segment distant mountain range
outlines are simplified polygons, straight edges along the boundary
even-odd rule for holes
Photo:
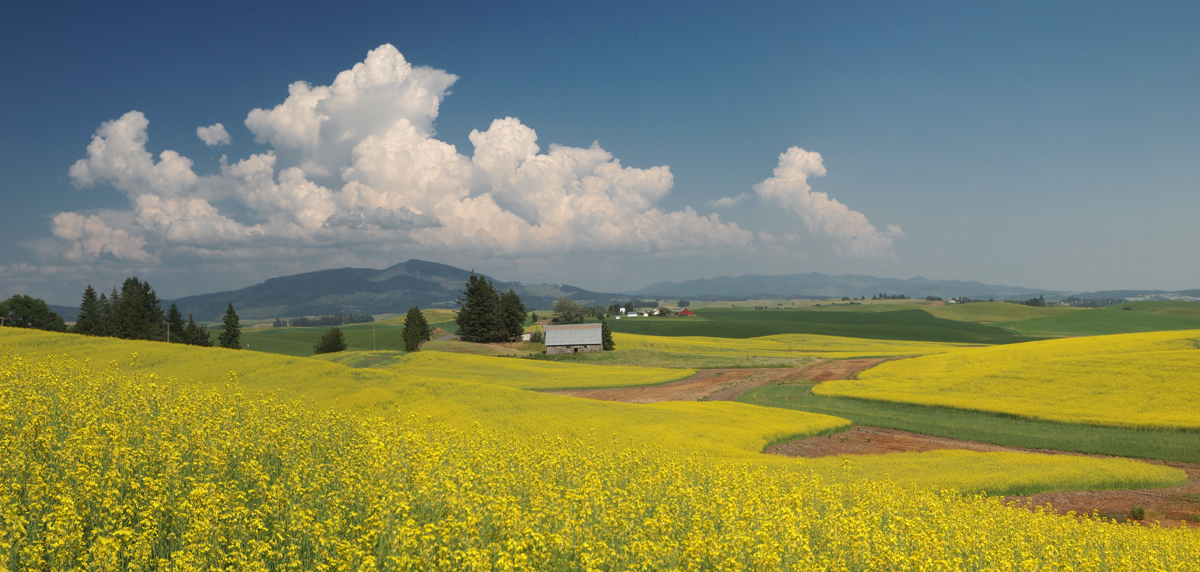
[[[231,302],[242,318],[254,319],[345,314],[400,314],[415,306],[423,308],[452,308],[471,272],[453,266],[413,259],[385,269],[341,268],[268,279],[259,284],[238,290],[185,297],[174,300],[185,316],[192,314],[199,321],[218,321]],[[530,310],[550,308],[556,298],[567,296],[587,306],[627,302],[634,298],[674,301],[683,298],[697,300],[740,300],[762,298],[830,298],[872,296],[882,293],[911,297],[1025,299],[1044,295],[1050,299],[1062,299],[1068,295],[1087,300],[1200,300],[1200,289],[1177,291],[1147,290],[1126,290],[1077,293],[985,284],[977,281],[933,280],[919,277],[905,280],[857,275],[834,276],[817,273],[770,276],[752,274],[735,277],[726,276],[682,282],[660,282],[635,291],[620,293],[600,293],[569,285],[541,284],[532,285],[491,279],[499,290],[515,289]],[[78,308],[54,305],[50,308],[73,323]],[[163,299],[164,309],[172,302]]]
[[[735,297],[744,299],[767,298],[790,298],[869,297],[882,293],[919,298],[934,296],[945,298],[967,297],[971,298],[1022,299],[1041,295],[1059,297],[1067,293],[1053,290],[1038,290],[1021,287],[990,285],[975,281],[933,280],[919,277],[905,280],[857,275],[834,276],[818,273],[769,276],[752,274],[735,277],[724,276],[710,279],[692,280],[680,283],[664,282],[653,284],[631,293],[641,297],[714,299]]]
[[[269,279],[259,284],[234,291],[184,297],[174,300],[186,318],[190,312],[198,321],[216,321],[221,317],[231,302],[241,318],[247,319],[369,313],[374,314],[403,313],[413,306],[424,308],[457,308],[455,301],[470,275],[469,271],[442,264],[413,259],[382,270],[355,268],[332,269]],[[607,306],[615,302],[628,300],[629,295],[598,293],[567,285],[525,284],[492,280],[497,288],[505,291],[513,287],[529,309],[548,309],[557,298],[567,296],[589,306],[597,304]],[[171,301],[163,301],[164,309]]]

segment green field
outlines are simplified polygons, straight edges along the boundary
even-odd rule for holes
[[[746,338],[793,333],[877,339],[983,344],[1002,344],[1036,340],[1033,336],[1018,335],[997,327],[935,317],[921,309],[869,312],[861,311],[753,310],[715,309],[698,309],[696,318],[666,317],[629,318],[609,321],[609,327],[615,332],[663,336],[701,336],[731,338]]]
[[[1008,322],[1058,316],[1074,312],[1086,311],[1082,309],[1056,306],[1042,307],[1036,307],[1004,302],[976,302],[964,304],[950,304],[938,307],[929,307],[925,310],[936,317],[964,321],[983,323]]]
[[[744,403],[831,415],[851,420],[855,424],[902,430],[943,437],[976,441],[1008,446],[1174,461],[1200,462],[1200,433],[1188,431],[1152,431],[1080,425],[1031,420],[1001,415],[957,409],[813,395],[809,384],[781,384],[764,386],[741,395],[736,400]]]
[[[1004,323],[1002,327],[1018,335],[1054,337],[1086,336],[1173,330],[1200,329],[1200,318],[1193,315],[1174,315],[1165,312],[1125,311],[1116,306],[1071,312],[1059,315]],[[1175,307],[1164,307],[1163,310],[1186,311]],[[1136,304],[1155,304],[1154,302]]]
[[[1200,302],[1182,301],[1143,301],[1114,305],[1105,307],[1105,309],[1120,309],[1126,306],[1131,307],[1133,312],[1144,312],[1156,314],[1182,316],[1200,318]]]
[[[255,328],[242,330],[240,339],[244,348],[256,351],[296,356],[308,356],[313,354],[313,347],[329,327],[306,327],[304,328]],[[340,327],[346,339],[349,351],[395,350],[403,351],[403,326],[375,324],[367,323],[344,326]],[[218,337],[221,330],[210,330],[215,345],[219,344]]]

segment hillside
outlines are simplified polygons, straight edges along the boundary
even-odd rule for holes
[[[456,306],[455,300],[471,272],[447,265],[413,259],[382,270],[357,268],[332,269],[269,279],[259,284],[238,290],[184,297],[175,301],[185,316],[190,313],[199,321],[218,321],[229,303],[233,304],[242,319],[255,319],[353,313],[392,314],[405,313],[412,305],[424,308],[448,308]],[[586,305],[600,304],[606,306],[615,302],[629,300],[625,295],[598,293],[567,285],[524,285],[518,282],[504,282],[493,278],[496,288],[503,290],[513,288],[521,297],[529,310],[549,308],[558,297],[568,296]]]
[[[726,276],[681,282],[658,282],[632,293],[640,296],[679,297],[701,298],[710,297],[773,298],[814,298],[872,296],[879,293],[900,294],[915,298],[934,296],[945,298],[966,296],[972,298],[1028,298],[1040,295],[1057,295],[1063,292],[1007,286],[990,285],[975,281],[935,280],[918,277],[905,280],[858,275],[833,276],[820,273],[769,276],[751,274],[735,277]]]

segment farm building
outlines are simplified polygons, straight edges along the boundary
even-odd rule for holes
[[[572,325],[548,325],[544,327],[546,352],[548,354],[576,353],[585,352],[597,352],[602,350],[602,324],[574,324]]]
[[[686,308],[683,309],[677,313],[677,315],[682,316],[695,316],[694,312],[691,311]]]

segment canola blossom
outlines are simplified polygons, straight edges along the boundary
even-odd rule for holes
[[[650,447],[614,448],[601,440],[518,435],[478,426],[455,430],[427,417],[387,418],[313,408],[272,397],[243,395],[233,373],[216,392],[144,374],[129,375],[114,365],[98,370],[63,357],[43,358],[5,353],[0,365],[0,568],[16,569],[179,570],[997,570],[1182,570],[1200,560],[1200,535],[1192,531],[1112,524],[1092,516],[1073,518],[1003,506],[997,498],[898,487],[886,481],[833,482],[812,472],[775,470],[675,455]]]
[[[348,367],[320,359],[211,348],[205,348],[0,328],[0,342],[43,355],[54,353],[105,364],[118,356],[135,371],[154,372],[174,385],[192,383],[207,389],[220,389],[230,371],[238,372],[241,390],[248,395],[276,394],[285,401],[299,399],[311,406],[380,417],[431,417],[448,426],[463,431],[475,426],[503,429],[508,435],[534,437],[545,434],[606,444],[618,453],[622,448],[655,446],[674,455],[700,455],[714,462],[746,463],[780,470],[811,469],[838,481],[888,477],[905,487],[930,487],[996,494],[1030,494],[1047,491],[1178,486],[1186,476],[1181,470],[1123,459],[1103,459],[1079,456],[945,451],[855,457],[845,468],[839,459],[794,459],[762,453],[770,444],[849,428],[850,421],[832,416],[729,402],[669,402],[639,405],[598,401],[519,390],[500,385],[459,380],[433,367],[392,370]],[[497,377],[504,377],[505,368],[529,362],[507,358],[476,358]]]
[[[940,406],[999,413],[1061,422],[1149,429],[1200,430],[1200,329],[1073,338],[992,347],[966,348],[950,353],[885,363],[858,375],[858,379],[822,383],[813,389],[814,394]]]

